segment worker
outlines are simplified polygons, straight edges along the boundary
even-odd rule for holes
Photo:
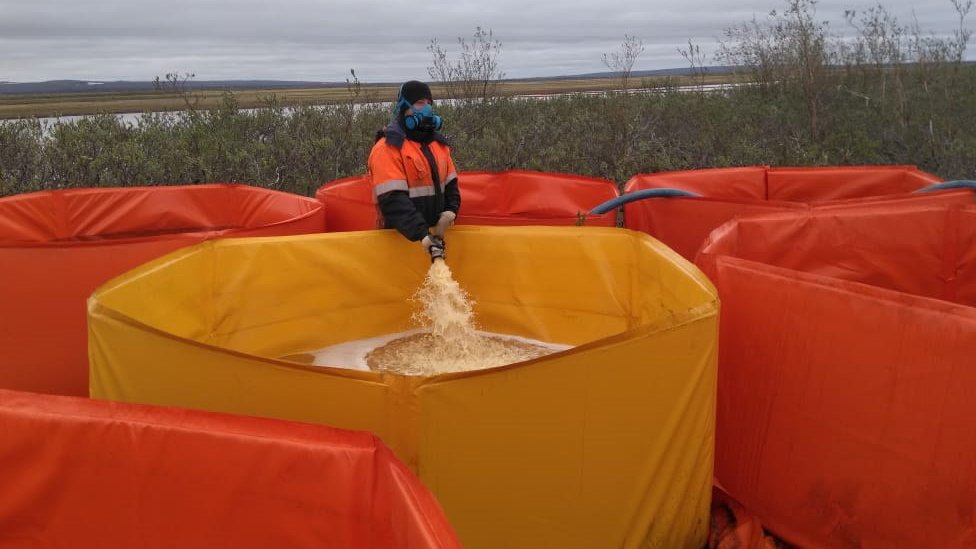
[[[409,240],[420,243],[433,260],[444,255],[444,236],[449,227],[453,225],[460,207],[461,198],[458,186],[458,177],[448,141],[439,131],[443,126],[442,118],[433,112],[434,101],[429,86],[423,82],[412,80],[400,85],[393,111],[394,117],[386,128],[380,131],[368,159],[368,170],[373,193],[382,218],[383,228],[394,228]]]

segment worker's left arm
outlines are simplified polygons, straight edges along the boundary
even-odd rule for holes
[[[461,199],[458,183],[458,177],[456,167],[454,163],[453,158],[448,156],[448,173],[445,179],[446,183],[444,187],[445,210],[453,212],[456,215],[460,209]]]

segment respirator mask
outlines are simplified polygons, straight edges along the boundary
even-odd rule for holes
[[[413,110],[412,114],[403,116],[403,122],[405,129],[415,131],[431,132],[440,130],[443,125],[443,121],[441,117],[433,113],[433,109],[432,105],[428,103],[418,110],[405,99],[401,98],[397,108],[404,108]]]

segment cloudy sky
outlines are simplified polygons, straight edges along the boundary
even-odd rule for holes
[[[687,67],[677,50],[693,40],[709,58],[726,28],[787,6],[785,0],[489,0],[427,0],[423,2],[351,0],[0,0],[0,81],[26,82],[57,79],[106,80],[149,80],[169,72],[195,73],[197,80],[238,79],[344,81],[353,67],[363,82],[399,81],[411,78],[425,79],[432,60],[427,48],[434,38],[453,56],[458,52],[457,37],[471,38],[477,26],[491,30],[502,45],[499,61],[506,77],[549,76],[603,71],[602,54],[616,51],[627,34],[642,39],[646,46],[634,70]],[[922,30],[946,34],[959,26],[958,16],[950,0],[881,0],[883,6],[905,24],[916,18]],[[878,3],[865,0],[821,0],[817,5],[817,18],[830,21],[830,27],[836,34],[849,30],[842,17],[845,9],[864,10]],[[965,25],[973,29],[976,13],[974,9]]]

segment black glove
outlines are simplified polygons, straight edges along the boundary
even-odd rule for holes
[[[432,262],[439,258],[444,259],[445,255],[445,243],[443,239],[435,235],[429,235],[424,237],[421,243],[425,250],[431,257]]]

